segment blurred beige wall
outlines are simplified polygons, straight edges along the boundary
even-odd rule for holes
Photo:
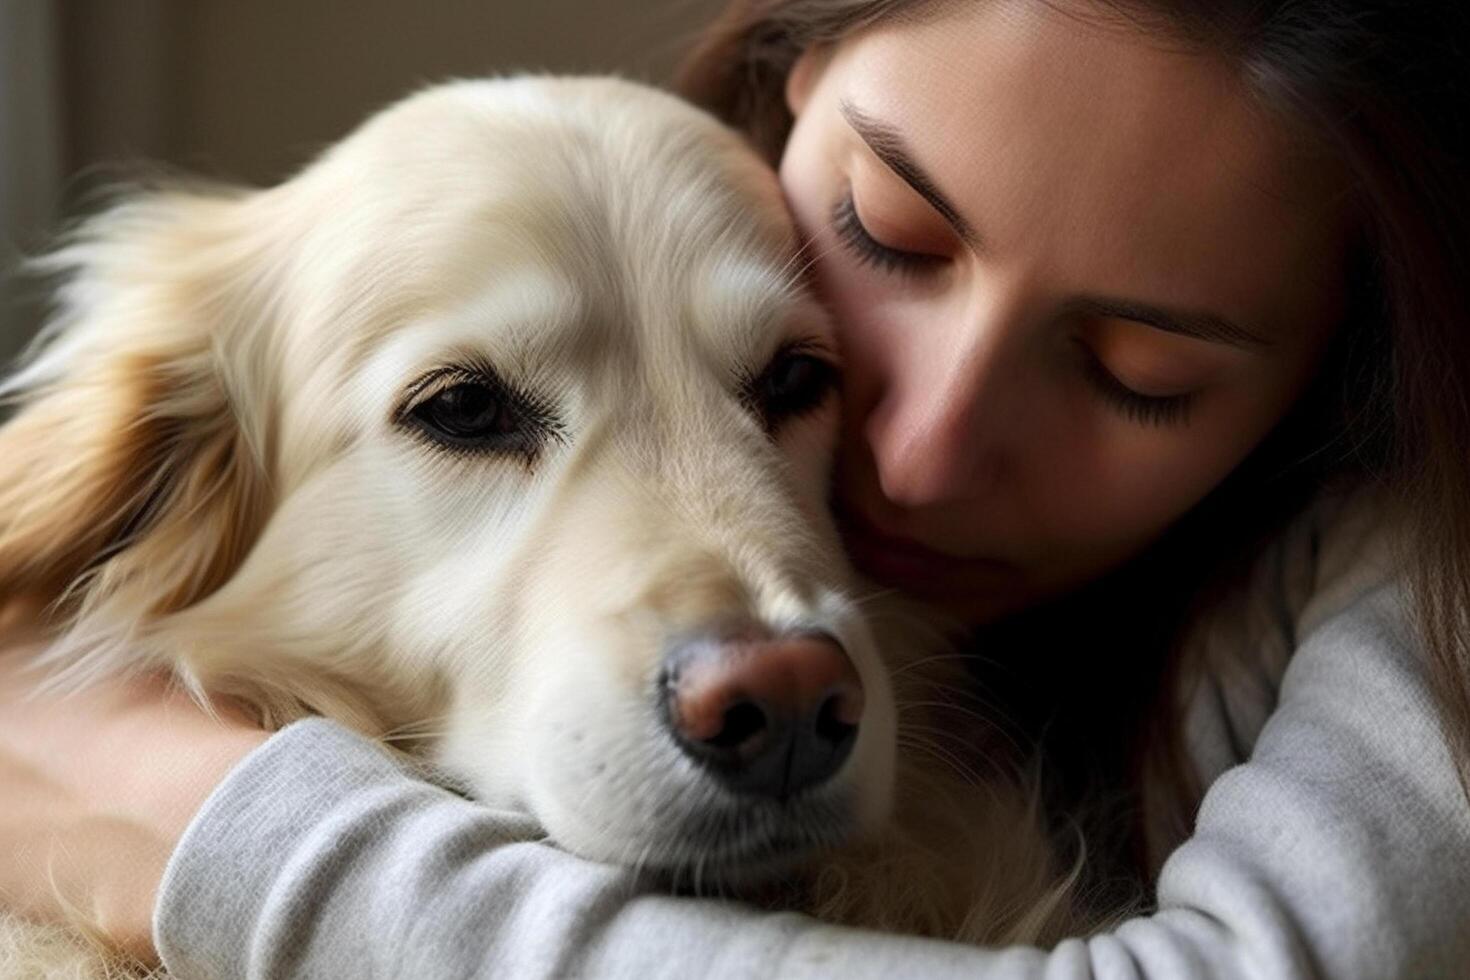
[[[56,138],[51,159],[38,164],[27,155],[45,147],[0,146],[0,167],[19,165],[57,171],[32,181],[31,206],[24,219],[0,214],[5,241],[24,253],[39,248],[60,211],[87,185],[105,178],[107,164],[145,159],[161,161],[213,176],[264,184],[280,180],[374,109],[421,85],[444,78],[526,70],[569,72],[616,71],[655,82],[666,80],[682,49],[718,6],[718,0],[175,0],[0,0],[0,4],[19,4],[50,22],[53,78],[36,68],[21,68],[28,93],[42,85],[55,96]],[[16,350],[35,314],[13,298],[0,317],[0,358]]]
[[[136,153],[257,182],[278,180],[323,144],[334,140],[370,111],[418,86],[447,77],[525,70],[576,72],[617,70],[654,81],[664,80],[684,45],[714,8],[709,0],[188,0],[64,0],[62,25],[67,101],[73,112],[67,134],[68,162],[74,167]]]

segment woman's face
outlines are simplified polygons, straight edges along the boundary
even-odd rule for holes
[[[838,320],[845,362],[845,423],[836,500],[854,559],[872,576],[977,624],[1074,587],[1134,556],[1225,477],[1269,431],[1306,385],[1341,311],[1347,221],[1342,182],[1331,167],[1294,146],[1283,128],[1252,106],[1226,65],[1122,26],[1075,18],[1047,4],[999,0],[966,5],[929,21],[883,24],[800,59],[786,89],[796,122],[780,166],[783,189],[814,254],[814,281]]]

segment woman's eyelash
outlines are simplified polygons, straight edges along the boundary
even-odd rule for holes
[[[1123,385],[1094,355],[1087,351],[1082,359],[1090,381],[1097,392],[1114,408],[1133,421],[1145,425],[1162,426],[1187,424],[1193,396],[1188,394],[1169,396],[1145,396]]]
[[[891,248],[875,240],[863,224],[857,213],[852,193],[848,191],[834,206],[831,218],[832,227],[845,247],[859,260],[884,271],[914,274],[930,270],[944,261],[941,257]]]

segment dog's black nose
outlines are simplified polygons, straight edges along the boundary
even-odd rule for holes
[[[839,769],[854,744],[863,708],[863,689],[857,673],[842,647],[827,636],[804,636],[756,641],[689,640],[676,645],[666,657],[660,685],[666,723],[677,744],[733,791],[781,799],[823,783]]]

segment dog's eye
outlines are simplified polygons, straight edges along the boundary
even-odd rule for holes
[[[400,417],[403,422],[435,441],[448,447],[462,450],[534,454],[549,429],[544,419],[514,394],[499,384],[480,379],[464,379],[444,388],[408,408]]]
[[[459,383],[442,391],[413,409],[413,415],[421,422],[452,438],[467,439],[503,436],[515,431],[517,422],[503,399],[485,385],[474,383]]]
[[[838,381],[836,369],[831,363],[812,353],[798,348],[788,348],[778,353],[752,385],[749,398],[759,410],[769,428],[774,429],[784,420],[804,414],[822,403]]]

